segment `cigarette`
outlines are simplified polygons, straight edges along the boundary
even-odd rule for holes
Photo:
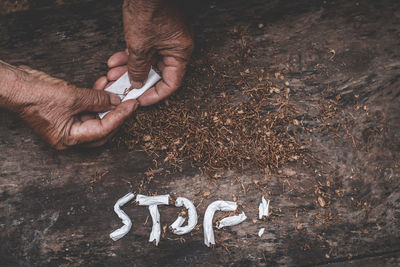
[[[152,230],[150,234],[149,242],[151,242],[155,241],[155,244],[157,247],[160,240],[161,233],[160,218],[160,214],[158,210],[158,206],[156,205],[150,205],[149,208],[152,220]]]
[[[182,226],[185,220],[182,216],[178,216],[177,220],[173,223],[170,226],[174,234],[181,235],[191,232],[197,224],[198,220],[196,209],[192,202],[186,198],[182,197],[178,197],[175,202],[175,207],[180,207],[184,206],[188,211],[188,225],[183,227]]]
[[[266,201],[263,195],[262,197],[262,201],[259,206],[259,219],[261,220],[264,216],[267,217],[269,216],[269,206],[270,200]]]
[[[168,205],[169,203],[169,194],[165,195],[153,196],[147,196],[139,194],[136,197],[136,203],[137,201],[140,206],[160,205]]]
[[[264,234],[265,228],[261,228],[258,233],[259,238],[260,237]]]
[[[241,223],[245,220],[248,219],[243,211],[241,214],[234,216],[227,217],[222,219],[219,223],[217,227],[217,229],[220,229],[224,227],[237,225]]]
[[[134,194],[132,193],[128,193],[123,197],[118,200],[114,206],[114,211],[122,221],[124,225],[120,228],[114,231],[110,234],[110,238],[114,241],[118,240],[124,236],[130,231],[132,224],[131,220],[123,210],[121,210],[121,207],[134,198]]]
[[[156,196],[147,196],[139,194],[136,197],[136,202],[138,202],[140,206],[149,206],[149,210],[152,220],[153,225],[152,226],[152,230],[150,234],[149,242],[151,242],[155,241],[155,244],[157,247],[160,240],[161,233],[160,218],[160,214],[158,210],[158,205],[168,205],[169,203],[169,198],[170,198],[169,194]]]
[[[186,219],[183,217],[182,216],[178,216],[178,218],[170,225],[170,229],[175,233],[176,230],[182,226]]]
[[[236,202],[219,200],[211,203],[207,208],[205,213],[203,222],[204,238],[204,244],[210,248],[210,244],[215,246],[214,233],[212,227],[212,220],[216,211],[234,211],[238,208]]]

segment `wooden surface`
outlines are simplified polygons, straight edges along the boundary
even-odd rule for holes
[[[197,47],[187,75],[188,80],[197,68],[214,66],[217,72],[227,71],[225,66],[235,60],[238,46],[247,54],[246,62],[229,71],[238,73],[247,69],[263,68],[272,82],[290,89],[290,101],[299,111],[297,137],[308,149],[303,160],[286,164],[275,173],[267,175],[256,170],[245,173],[223,172],[221,178],[213,179],[188,169],[179,174],[145,174],[153,167],[151,158],[144,153],[109,144],[101,148],[86,150],[80,149],[58,152],[48,147],[17,118],[5,111],[0,111],[0,261],[3,266],[22,265],[26,266],[83,265],[125,266],[140,265],[265,265],[328,265],[338,266],[353,264],[361,266],[400,265],[400,160],[400,6],[398,1],[277,1],[249,0],[202,4],[194,21]],[[0,17],[0,58],[12,64],[25,64],[80,86],[90,87],[96,78],[106,72],[106,59],[114,52],[124,48],[119,1],[98,1],[82,4],[19,12]],[[198,208],[200,228],[181,239],[167,232],[157,248],[148,242],[151,225],[147,209],[129,204],[124,209],[133,220],[132,231],[115,243],[107,236],[122,224],[113,211],[115,201],[130,191],[137,192],[144,183],[143,194],[169,194],[190,198]],[[217,245],[213,250],[203,245],[202,218],[207,205],[216,199],[237,200],[249,218],[242,224],[222,230],[215,230]],[[240,75],[224,80],[216,80],[211,77],[185,86],[226,85],[227,90],[239,90]],[[271,200],[271,216],[265,221],[254,221],[262,193],[267,193]],[[160,208],[162,226],[172,223],[180,210],[171,206]],[[261,238],[256,235],[262,226],[267,229]]]

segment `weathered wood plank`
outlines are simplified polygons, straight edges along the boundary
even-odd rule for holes
[[[202,264],[245,265],[282,264],[289,265],[334,264],[398,264],[400,247],[400,197],[399,188],[400,128],[399,35],[400,11],[397,1],[366,1],[358,4],[354,1],[340,1],[324,3],[320,1],[251,1],[224,1],[207,7],[195,21],[197,48],[187,77],[196,76],[195,72],[212,64],[217,72],[225,72],[233,77],[219,82],[205,74],[201,81],[188,81],[182,89],[193,87],[203,88],[208,83],[222,85],[232,91],[240,90],[240,70],[264,68],[267,76],[277,84],[291,89],[290,101],[298,108],[300,125],[297,136],[309,149],[305,161],[286,164],[276,174],[266,175],[255,170],[245,174],[226,172],[218,179],[212,179],[188,169],[181,174],[156,174],[149,183],[145,172],[153,167],[151,158],[141,151],[128,151],[110,144],[102,148],[88,150],[76,149],[60,152],[48,148],[17,118],[2,110],[0,114],[0,261],[6,264],[31,265],[116,265],[149,264],[172,265]],[[120,1],[97,1],[90,3],[22,12],[0,17],[0,58],[14,64],[26,64],[81,86],[88,86],[106,71],[105,62],[109,55],[123,48]],[[138,192],[140,187],[145,194],[155,193],[186,197],[194,201],[201,220],[207,205],[216,199],[237,200],[250,219],[238,226],[216,231],[217,248],[211,250],[203,245],[202,227],[179,240],[168,232],[157,248],[147,242],[151,227],[150,221],[144,226],[148,213],[146,208],[127,205],[125,209],[134,222],[131,233],[115,243],[107,235],[121,225],[112,208],[115,201],[129,191]],[[271,197],[272,216],[265,222],[255,221],[259,200],[264,192]],[[173,222],[179,210],[172,207],[160,207],[162,225]],[[245,61],[229,71],[225,67],[241,56],[231,53],[243,46]],[[267,227],[264,236],[260,239],[256,233],[260,227]],[[319,204],[318,197],[325,199],[324,208]],[[206,198],[203,192],[211,192]]]

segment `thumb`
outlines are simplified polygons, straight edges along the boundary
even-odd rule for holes
[[[78,112],[87,111],[96,112],[107,111],[120,104],[121,101],[119,96],[105,91],[99,90],[95,90],[84,88],[82,88],[79,93],[79,95],[76,99],[75,104],[77,107]]]
[[[128,57],[128,72],[130,79],[132,87],[137,89],[142,87],[146,81],[151,67],[151,59],[152,55],[150,51],[141,51],[139,52],[132,49],[128,49],[129,56]]]
[[[128,100],[121,104],[115,109],[106,115],[102,120],[98,120],[94,119],[83,122],[77,121],[71,127],[69,139],[72,140],[70,143],[77,144],[95,141],[99,141],[99,139],[105,138],[122,124],[126,118],[128,118],[137,107],[138,107],[139,103],[135,100]]]

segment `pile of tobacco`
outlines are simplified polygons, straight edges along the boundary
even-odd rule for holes
[[[277,88],[269,81],[263,81],[246,73],[240,73],[248,81],[258,81],[252,83],[246,82],[242,83],[240,89],[234,92],[219,88],[211,88],[203,92],[193,89],[189,86],[184,86],[179,92],[160,104],[145,108],[140,108],[135,114],[123,127],[122,133],[115,139],[117,143],[127,145],[129,149],[143,150],[155,159],[158,164],[162,164],[164,168],[171,168],[175,170],[182,170],[182,166],[186,164],[212,175],[225,170],[233,170],[240,171],[256,168],[268,173],[276,169],[286,162],[297,160],[301,155],[302,147],[296,142],[293,130],[296,121],[295,112],[289,102],[290,89],[286,88]]]

